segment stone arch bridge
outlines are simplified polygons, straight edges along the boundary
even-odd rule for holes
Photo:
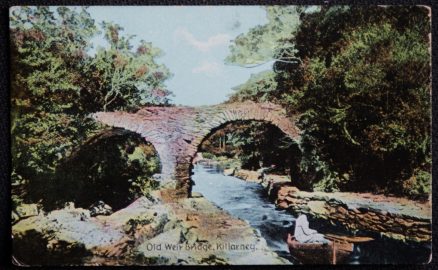
[[[182,106],[168,107],[145,107],[134,113],[122,112],[98,112],[92,115],[95,120],[110,126],[122,128],[138,133],[155,147],[161,161],[161,177],[162,185],[167,185],[174,192],[172,197],[186,197],[190,196],[192,183],[190,178],[191,174],[191,165],[200,145],[206,136],[216,129],[231,122],[246,120],[253,120],[267,122],[276,126],[295,141],[299,138],[299,131],[295,125],[294,120],[287,117],[285,111],[281,106],[271,103],[263,103],[245,102],[241,103],[220,104],[211,106],[189,107]]]

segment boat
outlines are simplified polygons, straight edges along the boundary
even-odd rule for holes
[[[341,263],[345,262],[353,251],[353,243],[339,237],[331,237],[326,235],[325,237],[331,241],[328,243],[301,243],[297,241],[293,235],[288,234],[287,242],[291,255],[299,262],[303,264],[334,264]]]

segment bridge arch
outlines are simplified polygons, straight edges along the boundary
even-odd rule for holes
[[[65,193],[50,192],[49,204],[47,208],[56,203],[74,202],[77,207],[87,208],[101,200],[116,210],[126,207],[142,193],[136,184],[144,184],[146,177],[136,179],[138,175],[149,176],[158,171],[157,166],[159,162],[155,158],[157,153],[152,144],[146,141],[137,133],[121,128],[103,129],[91,136],[79,146],[73,149],[69,156],[61,160],[56,169],[56,178],[63,181],[54,181],[55,190],[69,190]],[[145,166],[146,164],[150,165],[154,163],[154,167]]]
[[[206,134],[198,145],[197,150],[194,156],[192,156],[192,163],[194,163],[195,159],[199,157],[198,154],[199,152],[203,152],[204,144],[211,136],[216,135],[214,134],[223,130],[227,130],[232,133],[238,128],[243,130],[246,125],[251,123],[255,123],[262,124],[263,126],[271,129],[274,128],[271,132],[278,132],[275,134],[282,136],[288,137],[293,143],[298,143],[294,137],[287,134],[276,125],[270,122],[263,120],[257,120],[253,119],[249,120],[242,120],[238,119],[240,120],[229,121],[222,124],[210,130],[210,132]]]
[[[271,103],[263,103],[245,102],[243,103],[235,103],[195,107],[146,107],[134,113],[122,112],[99,112],[92,115],[95,120],[111,126],[124,128],[139,133],[146,140],[153,144],[160,158],[161,166],[161,176],[162,184],[174,189],[173,197],[190,197],[192,183],[190,177],[191,165],[201,143],[213,130],[228,123],[239,121],[263,121],[276,126],[291,139],[298,140],[300,135],[293,119],[288,118],[285,111],[281,106]]]

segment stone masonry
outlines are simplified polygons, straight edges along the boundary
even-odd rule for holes
[[[276,126],[292,139],[297,140],[300,135],[293,119],[288,118],[285,111],[281,106],[270,103],[264,103],[244,102],[209,106],[191,107],[180,106],[168,107],[145,107],[134,113],[120,111],[116,112],[99,112],[92,115],[95,120],[110,126],[123,128],[138,133],[155,147],[161,162],[161,174],[162,184],[167,184],[176,191],[171,197],[189,197],[191,192],[191,183],[190,174],[192,161],[195,156],[199,146],[207,135],[216,129],[228,123],[237,121],[248,120],[262,121],[270,123]]]
[[[262,175],[258,172],[239,169],[233,169],[232,172],[228,171],[228,175],[232,175],[246,181],[260,183],[266,190],[270,199],[275,201],[276,207],[287,210],[295,215],[305,214],[315,220],[326,221],[333,225],[338,225],[351,232],[358,231],[376,233],[397,240],[422,243],[431,241],[432,234],[431,217],[432,219],[431,201],[415,201],[404,198],[365,193],[341,192],[332,192],[328,193],[315,191],[311,192],[302,191],[292,185],[289,176],[269,174]]]

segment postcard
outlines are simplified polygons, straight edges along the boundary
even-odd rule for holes
[[[10,8],[12,183],[12,263],[17,266],[184,265],[408,264],[425,264],[431,261],[431,183],[431,9],[426,6],[281,5],[251,6],[15,6]]]

